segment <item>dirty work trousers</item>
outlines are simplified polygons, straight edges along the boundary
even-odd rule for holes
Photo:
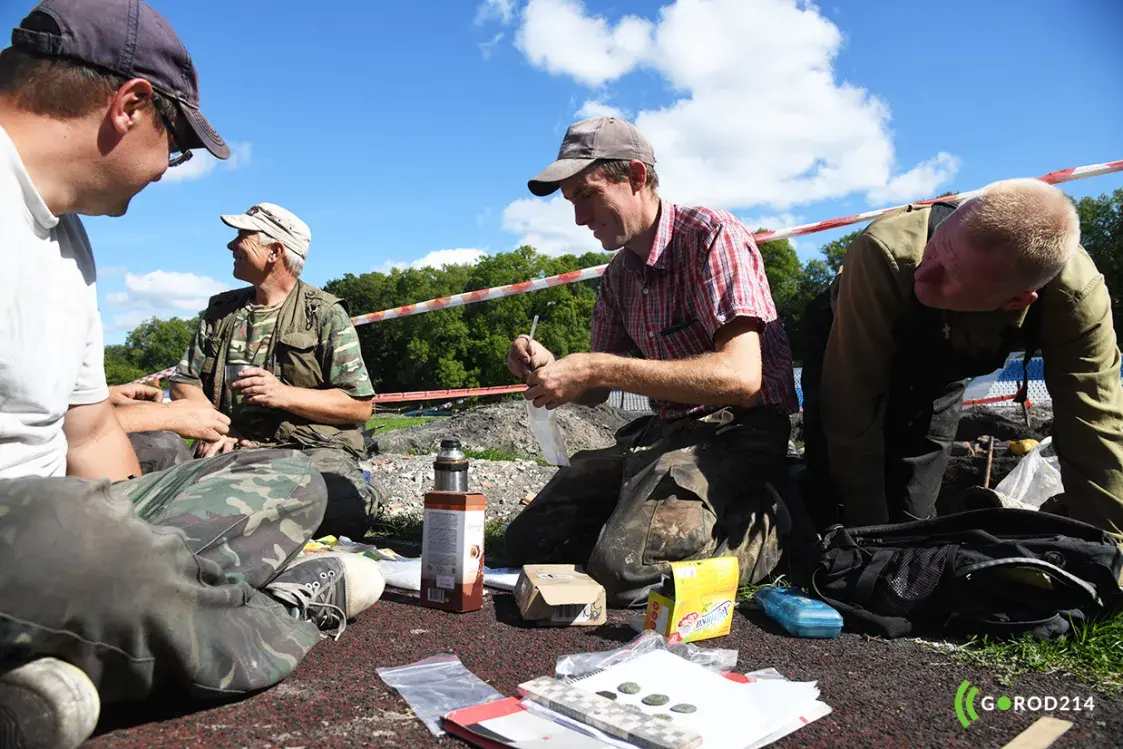
[[[567,563],[585,565],[588,573],[605,587],[609,607],[645,606],[648,592],[669,570],[669,562],[731,555],[738,558],[741,584],[759,581],[773,570],[781,555],[781,542],[790,527],[790,518],[773,482],[786,468],[786,452],[791,426],[788,416],[773,411],[724,409],[701,419],[688,418],[664,424],[655,416],[638,418],[618,431],[614,447],[576,452],[569,467],[562,467],[525,510],[511,522],[506,533],[506,548],[512,564]]]
[[[321,637],[316,625],[293,617],[288,610],[262,590],[302,548],[321,520],[326,502],[325,484],[308,459],[291,450],[255,450],[189,462],[170,470],[114,483],[69,477],[0,479],[0,671],[37,657],[54,656],[78,666],[91,677],[105,703],[142,699],[160,684],[179,684],[199,696],[238,694],[271,686],[289,675]]]
[[[380,510],[387,502],[386,494],[381,488],[366,481],[357,460],[347,451],[334,448],[309,448],[300,450],[311,460],[326,482],[328,493],[328,506],[321,526],[313,531],[316,538],[326,535],[347,536],[355,540],[362,539],[378,517]],[[162,470],[192,459],[192,454],[183,439],[172,431],[134,433],[129,436],[144,470]],[[237,452],[264,448],[235,448]]]

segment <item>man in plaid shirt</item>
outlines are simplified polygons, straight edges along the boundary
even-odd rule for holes
[[[614,447],[578,452],[510,525],[505,540],[515,563],[581,563],[606,589],[610,606],[645,605],[648,591],[669,571],[668,562],[732,555],[738,557],[742,584],[758,581],[774,569],[791,520],[774,484],[785,469],[791,415],[797,408],[788,338],[777,315],[759,251],[746,227],[725,211],[675,205],[658,197],[653,148],[631,124],[617,118],[601,117],[577,122],[568,129],[557,160],[527,184],[534,195],[546,196],[558,189],[574,206],[576,224],[588,226],[606,250],[619,250],[604,274],[592,320],[592,353],[577,353],[557,359],[539,343],[522,335],[511,344],[507,367],[529,385],[525,398],[550,410],[570,401],[592,406],[604,402],[612,388],[649,396],[658,414],[639,418],[620,430]]]

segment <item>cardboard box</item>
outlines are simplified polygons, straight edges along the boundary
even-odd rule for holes
[[[586,574],[577,570],[574,565],[553,564],[525,565],[514,590],[517,605],[524,620],[543,626],[592,626],[604,624],[606,620],[605,591],[602,586]]]
[[[730,631],[739,577],[739,566],[736,557],[720,557],[705,560],[671,563],[671,576],[665,576],[661,586],[651,590],[643,628],[658,632],[672,642],[689,642],[727,635]]]

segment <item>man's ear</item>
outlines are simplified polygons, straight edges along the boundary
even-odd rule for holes
[[[1026,308],[1039,298],[1037,291],[1028,291],[1021,293],[1009,300],[999,308],[1004,311],[1013,311]]]
[[[109,124],[117,134],[122,136],[132,127],[138,123],[141,111],[147,106],[152,106],[153,88],[147,80],[140,78],[134,78],[123,84],[116,92],[110,101],[106,117]]]
[[[629,166],[629,179],[633,192],[637,192],[645,187],[647,180],[647,165],[640,161],[636,160],[631,160]]]

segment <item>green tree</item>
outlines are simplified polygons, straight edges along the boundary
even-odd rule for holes
[[[167,320],[152,318],[140,324],[129,333],[124,346],[129,351],[128,358],[134,365],[150,373],[173,366],[178,363],[183,356],[198,323],[198,317],[188,320],[173,317]]]
[[[828,268],[831,274],[836,274],[841,266],[846,252],[849,246],[857,236],[861,235],[861,230],[857,230],[849,233],[837,239],[823,245],[820,250],[825,259]]]
[[[1123,329],[1123,187],[1110,194],[1101,194],[1098,198],[1086,197],[1075,202],[1081,225],[1081,243],[1095,262],[1098,269],[1104,276],[1111,297],[1113,321],[1118,337]]]
[[[106,380],[109,385],[116,385],[131,382],[149,373],[134,365],[129,357],[129,351],[126,346],[118,344],[106,346],[104,354]]]

